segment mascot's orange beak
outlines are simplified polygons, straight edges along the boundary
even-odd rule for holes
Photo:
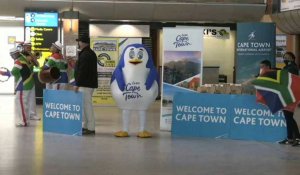
[[[135,58],[130,60],[129,59],[129,63],[131,63],[135,65],[143,62],[142,61],[142,60]]]

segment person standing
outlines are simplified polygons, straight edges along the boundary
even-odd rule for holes
[[[287,129],[287,136],[288,137],[283,140],[278,142],[280,144],[289,144],[293,146],[295,146],[299,145],[299,140],[300,136],[298,127],[296,122],[294,118],[293,117],[296,104],[292,104],[282,109],[286,121]],[[292,74],[298,75],[298,68],[295,62],[295,57],[293,53],[289,52],[287,52],[283,57],[286,65],[283,69]],[[268,77],[268,75],[265,75],[270,71],[277,73],[275,68],[273,71],[271,68],[271,63],[267,60],[265,60],[260,63],[260,71],[259,76],[264,76]],[[257,96],[257,101],[263,101],[266,99],[258,99],[261,97]]]
[[[32,120],[40,120],[41,118],[37,116],[36,109],[36,102],[35,85],[34,79],[32,76],[33,82],[33,88],[30,90],[29,95],[29,101],[28,99],[29,107],[29,118]],[[23,44],[23,49],[22,54],[21,52],[22,57],[26,57],[28,61],[29,66],[31,70],[32,73],[33,71],[34,66],[39,66],[39,64],[32,54],[31,51],[31,41],[26,40]]]
[[[29,114],[30,116],[29,110],[30,92],[33,89],[34,85],[33,73],[32,70],[31,57],[27,57],[23,55],[15,48],[14,48],[10,50],[10,52],[11,57],[15,60],[14,62],[14,66],[12,69],[11,73],[15,78],[15,115],[16,113],[15,123],[17,127],[24,127],[29,125]]]
[[[292,146],[296,146],[300,145],[299,140],[300,142],[300,136],[298,127],[297,123],[294,118],[294,112],[295,108],[294,107],[292,108],[285,108],[283,111],[287,126],[287,138],[279,142],[279,144],[291,144]],[[299,75],[299,70],[297,65],[295,62],[295,55],[291,52],[286,52],[283,56],[283,58],[285,65],[283,68],[283,70],[287,70],[288,72],[292,74]]]
[[[62,47],[63,47],[61,43],[58,41],[57,41],[51,45],[50,50],[52,53],[52,54],[48,59],[48,60],[44,66],[43,69],[49,69],[53,67],[55,67],[59,69],[60,71],[60,77],[56,82],[52,83],[47,83],[46,86],[47,89],[55,89],[53,90],[65,89],[68,82],[67,67],[68,66],[66,61],[61,53]]]
[[[270,71],[272,71],[271,64],[272,63],[268,60],[262,60],[260,63],[259,68],[259,72],[256,76],[249,79],[242,83],[243,86],[251,86],[249,85],[253,86],[252,83],[258,76],[261,76]]]
[[[260,68],[259,75],[257,76],[262,75],[272,70],[271,67],[271,62],[268,60],[264,60],[260,62]]]
[[[90,47],[89,42],[90,44],[90,38],[87,36],[82,36],[75,40],[78,42],[79,48],[81,50],[79,53],[79,57],[76,63],[75,68],[74,74],[75,80],[75,84],[76,84],[74,88],[75,92],[79,92],[78,91],[82,92],[83,96],[83,103],[84,107],[83,112],[83,125],[82,134],[85,135],[94,135],[95,133],[95,119],[92,102],[92,97],[94,90],[94,89],[98,87],[98,83],[97,62],[97,57],[95,53]]]

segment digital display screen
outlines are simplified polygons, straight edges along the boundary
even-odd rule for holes
[[[58,30],[57,28],[41,27],[26,27],[25,30],[25,34],[26,38],[30,39],[31,43],[32,44],[31,49],[35,51],[49,51],[49,49],[52,44],[53,43],[58,40]]]
[[[26,40],[30,40],[31,42],[31,50],[34,52],[38,52],[42,53],[42,56],[38,61],[42,67],[43,64],[44,66],[44,62],[47,57],[51,54],[50,50],[51,44],[58,40],[58,31],[57,27],[25,27],[25,36]],[[34,72],[38,72],[39,70],[39,68],[35,67]]]
[[[23,24],[27,27],[58,27],[58,13],[56,12],[25,12],[25,19],[24,17],[25,24]]]

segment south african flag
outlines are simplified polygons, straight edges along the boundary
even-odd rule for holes
[[[257,79],[252,82],[254,84],[257,91],[257,101],[268,106],[272,113],[276,113],[276,112],[285,108],[290,108],[295,106],[300,100],[300,77],[296,75],[289,73],[285,70],[276,70],[267,72],[263,75],[258,77]]]

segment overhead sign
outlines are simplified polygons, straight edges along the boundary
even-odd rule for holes
[[[204,37],[213,37],[223,39],[229,39],[230,33],[230,28],[228,27],[204,27],[203,31]]]
[[[24,17],[25,22],[25,26],[43,27],[58,27],[58,13],[56,12],[25,12],[25,19]]]
[[[31,41],[33,51],[45,51],[49,52],[49,47],[50,49],[51,44],[58,40],[58,29],[57,31],[58,23],[58,13],[56,12],[25,12],[25,39]]]
[[[32,50],[35,51],[49,51],[51,44],[58,40],[58,35],[57,37],[58,29],[56,28],[36,27],[26,27],[25,29],[26,35],[25,33],[26,37],[29,36],[30,36],[30,40],[32,45]]]
[[[58,40],[58,13],[56,12],[25,12],[25,19],[24,23],[25,33],[25,40],[30,40],[32,45],[32,51],[42,52],[42,56],[38,61],[40,65],[43,65],[46,58],[51,55],[50,49],[51,45]],[[35,67],[34,72],[39,71],[39,68]]]

